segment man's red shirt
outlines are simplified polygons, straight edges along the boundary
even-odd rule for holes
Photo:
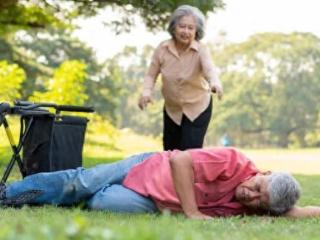
[[[256,175],[258,171],[256,167],[247,157],[237,150],[232,148],[213,147],[215,148],[195,149],[187,150],[191,155],[194,174],[194,188],[197,204],[200,211],[205,214],[212,216],[226,216],[242,214],[246,212],[245,208],[235,200],[235,190],[238,185],[244,181]],[[156,153],[141,163],[135,166],[130,170],[123,183],[124,186],[137,192],[144,196],[152,198],[160,210],[166,209],[175,212],[183,212],[182,208],[173,184],[169,159],[180,151],[176,150],[174,151],[167,151]]]

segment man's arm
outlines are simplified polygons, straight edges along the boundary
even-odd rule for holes
[[[283,216],[295,218],[299,218],[314,217],[320,217],[320,207],[315,206],[311,206],[301,207],[295,206],[295,207],[291,209],[283,215]]]
[[[172,176],[175,189],[178,197],[181,203],[182,208],[185,214],[188,218],[197,219],[210,219],[211,217],[200,212],[196,203],[194,188],[194,174],[192,164],[192,158],[190,154],[186,151],[177,154],[169,159],[170,163]]]

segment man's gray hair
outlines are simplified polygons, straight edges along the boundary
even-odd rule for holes
[[[269,205],[270,203],[269,209],[272,213],[276,214],[280,214],[284,213],[293,207],[299,198],[301,192],[299,183],[296,180],[292,175],[286,172],[272,172],[268,177],[269,187],[268,185],[269,199]]]
[[[204,36],[205,32],[204,27],[205,29],[205,18],[203,14],[198,8],[188,5],[182,5],[175,10],[171,16],[170,23],[169,21],[168,31],[172,37],[173,38],[175,38],[175,29],[180,19],[185,16],[193,16],[196,22],[196,33],[195,38],[197,41],[201,40]]]

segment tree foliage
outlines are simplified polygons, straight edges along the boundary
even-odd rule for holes
[[[20,67],[15,64],[8,64],[7,61],[0,61],[0,99],[7,101],[11,101],[20,97],[20,95],[19,91],[21,87],[22,82],[25,80],[25,75],[24,71]]]
[[[51,9],[46,7],[42,4],[33,4],[28,1],[23,1],[11,0],[5,3],[0,4],[0,34],[2,35],[14,32],[23,29],[37,28],[42,29],[49,26],[56,27],[66,27],[67,25],[60,19],[56,17],[54,11]]]
[[[144,22],[149,29],[163,29],[166,25],[171,12],[178,6],[184,4],[191,4],[201,9],[205,14],[218,8],[222,8],[223,4],[222,0],[208,0],[204,1],[186,0],[102,0],[61,0],[57,1],[43,0],[35,0],[31,1],[25,0],[7,0],[7,3],[0,3],[0,29],[6,29],[11,27],[32,28],[42,28],[52,26],[68,26],[70,20],[80,16],[85,17],[95,16],[99,11],[107,7],[111,7],[119,14],[119,19],[110,21],[106,18],[106,22],[112,25],[117,32],[124,31],[129,31],[131,27],[135,24],[133,16],[137,14],[141,16]]]
[[[67,61],[63,63],[60,67],[55,70],[53,78],[48,82],[47,91],[43,92],[35,92],[31,99],[32,101],[39,102],[53,102],[58,104],[83,105],[85,101],[88,97],[85,93],[84,82],[86,78],[86,74],[85,70],[86,66],[82,63],[74,60],[75,61]]]
[[[109,75],[108,62],[104,63],[98,63],[93,50],[77,39],[71,36],[72,32],[69,30],[63,30],[49,29],[46,33],[42,32],[40,35],[36,30],[20,31],[10,42],[5,40],[0,41],[0,58],[5,59],[22,67],[26,73],[26,78],[20,91],[22,99],[27,99],[32,95],[34,91],[43,92],[47,89],[47,82],[52,78],[54,69],[58,68],[64,61],[69,61],[75,59],[80,61],[86,64],[86,79],[84,82],[86,89],[86,93],[88,97],[86,104],[94,107],[99,114],[112,120],[115,121],[115,105],[118,100],[114,97],[113,93],[118,91],[117,82]]]
[[[305,33],[279,34],[275,33],[256,34],[242,44],[233,44],[214,54],[215,61],[219,66],[222,72],[221,77],[223,81],[226,95],[223,102],[217,104],[213,122],[209,135],[214,136],[221,135],[226,132],[231,136],[236,143],[243,146],[262,145],[274,145],[283,147],[294,146],[307,146],[310,141],[306,141],[307,136],[314,132],[319,132],[319,109],[318,104],[320,100],[320,39],[311,34]],[[320,138],[318,133],[318,142]]]

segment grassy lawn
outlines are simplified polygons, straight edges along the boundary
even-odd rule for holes
[[[21,209],[1,209],[0,228],[0,239],[110,239],[121,239],[125,240],[136,239],[157,239],[161,240],[172,239],[194,239],[198,240],[219,239],[319,239],[320,229],[319,227],[320,219],[314,218],[299,220],[295,220],[282,218],[264,217],[243,217],[219,218],[208,221],[196,221],[185,219],[182,215],[172,216],[167,214],[159,215],[129,215],[98,212],[82,210],[78,208],[59,208],[51,206],[43,207],[24,207]],[[318,203],[318,197],[320,194],[319,184],[320,176],[309,176],[299,175],[297,176],[305,190],[304,195],[300,201],[301,205]]]
[[[48,239],[122,239],[126,240],[135,239],[157,239],[161,240],[174,239],[178,240],[191,239],[201,240],[218,239],[319,239],[320,233],[320,218],[314,218],[298,220],[268,217],[243,217],[219,218],[208,221],[194,221],[186,219],[182,216],[165,214],[159,215],[127,215],[83,210],[79,208],[60,208],[52,206],[36,207],[26,207],[21,209],[5,208],[0,209],[1,214],[0,221],[0,239]],[[303,195],[299,203],[301,205],[313,205],[320,204],[320,164],[319,150],[272,150],[244,150],[262,168],[274,169],[285,167],[290,170],[295,169],[294,173],[303,187]],[[123,130],[116,140],[113,148],[108,147],[108,144],[102,134],[89,135],[84,150],[84,166],[91,166],[98,163],[115,161],[134,153],[161,149],[160,141],[146,137],[136,136],[128,130]],[[0,146],[0,168],[3,169],[8,160],[10,153],[8,145],[4,144],[4,146]],[[16,167],[10,176],[9,181],[20,178]],[[309,164],[313,164],[311,173]],[[0,135],[1,144],[3,139]],[[293,164],[298,166],[293,168]]]

